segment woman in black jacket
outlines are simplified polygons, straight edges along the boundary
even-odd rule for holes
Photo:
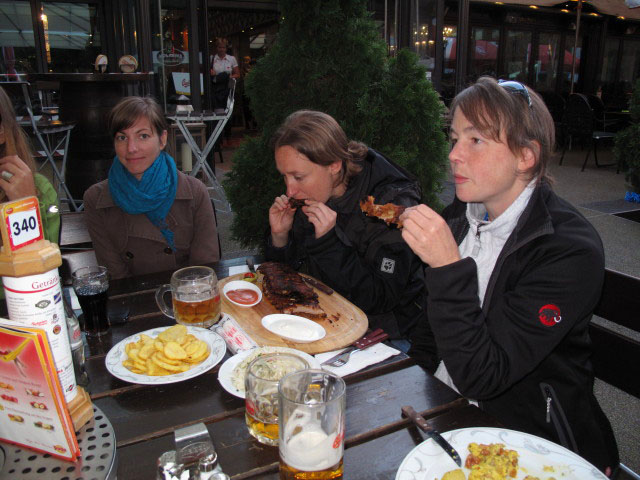
[[[540,97],[519,82],[501,82],[486,76],[454,98],[452,105],[451,150],[449,157],[456,188],[456,199],[440,216],[424,205],[408,209],[403,216],[403,238],[428,266],[425,271],[428,322],[418,326],[413,354],[417,357],[431,353],[431,338],[421,346],[419,329],[433,330],[441,362],[435,375],[499,419],[507,427],[545,437],[574,451],[608,474],[618,463],[618,453],[611,427],[594,396],[588,325],[601,289],[604,272],[603,246],[596,230],[570,205],[552,192],[545,171],[554,143],[554,122]]]
[[[267,259],[289,263],[296,269],[301,269],[330,286],[368,314],[370,327],[382,327],[394,338],[410,339],[414,326],[424,314],[424,295],[422,265],[419,259],[402,239],[399,230],[363,214],[358,202],[372,194],[378,203],[391,202],[406,206],[418,204],[421,197],[419,185],[409,173],[380,154],[358,142],[348,140],[343,130],[332,117],[321,112],[304,110],[290,115],[273,137],[276,165],[284,179],[286,193],[276,198],[269,212],[270,230],[267,237]],[[296,208],[289,205],[289,199],[303,200],[304,206]]]

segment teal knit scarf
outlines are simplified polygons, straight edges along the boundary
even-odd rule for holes
[[[177,188],[177,171],[174,159],[163,150],[151,166],[145,171],[139,181],[127,171],[116,155],[109,172],[109,189],[114,202],[125,212],[133,215],[138,214],[145,214],[154,225],[159,228],[171,249],[175,251],[174,234],[168,227],[166,220],[167,215],[175,199]]]

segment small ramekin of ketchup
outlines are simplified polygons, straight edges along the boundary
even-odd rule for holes
[[[226,299],[232,303],[241,307],[252,307],[258,304],[262,299],[262,292],[258,286],[249,282],[239,280],[231,281],[225,284],[223,288],[223,293]]]

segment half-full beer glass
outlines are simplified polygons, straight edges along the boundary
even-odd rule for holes
[[[281,352],[259,356],[249,364],[245,378],[245,417],[249,433],[261,443],[273,446],[278,445],[279,432],[278,418],[279,406],[278,383],[283,376],[292,372],[309,368],[308,362],[299,356],[294,354]]]
[[[280,480],[326,480],[343,478],[343,461],[345,428],[346,388],[344,381],[338,375],[322,370],[305,370],[289,374],[281,379],[279,385],[279,434]]]
[[[178,324],[208,328],[219,321],[221,313],[221,307],[217,276],[211,268],[203,266],[195,266],[181,269],[174,272],[171,278],[171,283],[160,286],[156,292],[156,301],[163,314],[175,319]],[[167,291],[171,291],[173,308],[168,307],[164,300],[164,296]]]

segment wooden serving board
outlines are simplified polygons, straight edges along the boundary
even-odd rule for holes
[[[316,322],[326,330],[325,338],[309,343],[300,343],[280,337],[264,328],[261,323],[263,317],[270,314],[279,313],[264,296],[259,304],[253,307],[240,307],[228,301],[222,292],[223,287],[227,282],[242,279],[243,274],[241,273],[225,278],[218,283],[222,299],[222,311],[232,316],[259,346],[281,346],[293,348],[312,354],[322,353],[345,347],[351,344],[366,333],[368,325],[368,319],[363,311],[336,292],[328,295],[314,288],[314,291],[318,294],[320,307],[326,312],[327,318]],[[257,285],[262,289],[260,280]]]

